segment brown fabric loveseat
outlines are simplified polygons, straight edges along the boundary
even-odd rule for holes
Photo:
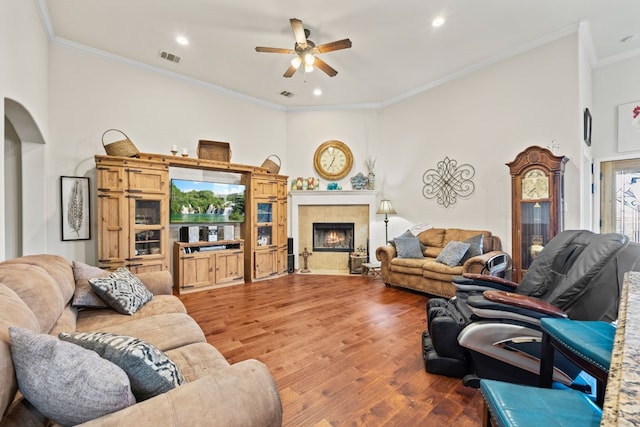
[[[381,262],[381,274],[385,284],[417,290],[432,295],[450,298],[455,295],[455,288],[451,282],[452,278],[467,273],[481,273],[487,261],[500,254],[504,255],[510,264],[510,257],[502,249],[501,240],[489,231],[483,230],[466,230],[454,228],[432,228],[421,232],[416,236],[421,246],[423,258],[400,258],[395,246],[390,244],[376,248],[376,259]],[[449,242],[461,242],[482,235],[482,250],[480,255],[472,256],[460,265],[449,266],[435,260]]]
[[[8,328],[33,331],[49,340],[49,336],[57,337],[60,332],[91,331],[136,337],[155,346],[171,359],[187,382],[168,391],[119,410],[84,423],[88,426],[280,426],[282,422],[282,406],[276,385],[266,366],[257,360],[246,360],[231,365],[206,339],[198,324],[188,315],[182,302],[172,294],[172,279],[169,272],[144,273],[136,275],[155,296],[132,315],[121,314],[110,308],[79,310],[71,306],[75,285],[73,265],[63,257],[52,255],[33,255],[0,262],[0,402],[1,426],[33,426],[56,425],[43,416],[19,393]]]

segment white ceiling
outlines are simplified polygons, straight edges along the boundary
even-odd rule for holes
[[[587,27],[595,65],[640,54],[640,37],[624,44],[620,39],[640,32],[640,0],[345,0],[244,0],[37,0],[53,41],[127,59],[131,62],[186,76],[208,86],[238,93],[267,103],[290,108],[337,105],[386,104],[530,48],[576,31],[581,22]],[[292,58],[288,55],[255,52],[255,46],[293,48],[294,38],[289,22],[295,16],[312,32],[310,37],[317,45],[349,37],[353,44],[353,48],[322,54],[321,58],[339,72],[332,79],[317,69],[311,73],[297,72],[291,79],[282,76]],[[159,58],[161,49],[180,56],[182,61],[177,64]],[[431,28],[430,21],[440,15],[447,19],[443,27]],[[185,35],[190,41],[189,46],[181,46],[175,40],[176,35]],[[317,98],[311,92],[316,88],[322,89],[323,95]],[[295,94],[290,99],[280,95],[283,90]]]

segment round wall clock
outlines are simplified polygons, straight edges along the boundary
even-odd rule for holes
[[[323,142],[316,150],[314,156],[314,166],[319,175],[324,178],[330,180],[336,180],[345,177],[351,169],[353,164],[353,156],[351,151],[347,145],[340,141],[334,140]]]

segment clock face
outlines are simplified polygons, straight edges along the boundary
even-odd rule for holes
[[[327,141],[318,147],[314,156],[314,165],[318,173],[324,178],[334,180],[342,178],[350,171],[353,161],[353,157],[349,148],[343,143],[339,141]]]
[[[532,169],[525,174],[522,180],[522,200],[530,200],[545,199],[549,198],[549,178],[543,170],[537,169]]]

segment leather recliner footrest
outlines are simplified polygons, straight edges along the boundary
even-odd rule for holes
[[[448,358],[440,356],[434,351],[428,351],[425,356],[425,369],[428,373],[458,378],[461,378],[468,373],[467,361],[463,360]]]

